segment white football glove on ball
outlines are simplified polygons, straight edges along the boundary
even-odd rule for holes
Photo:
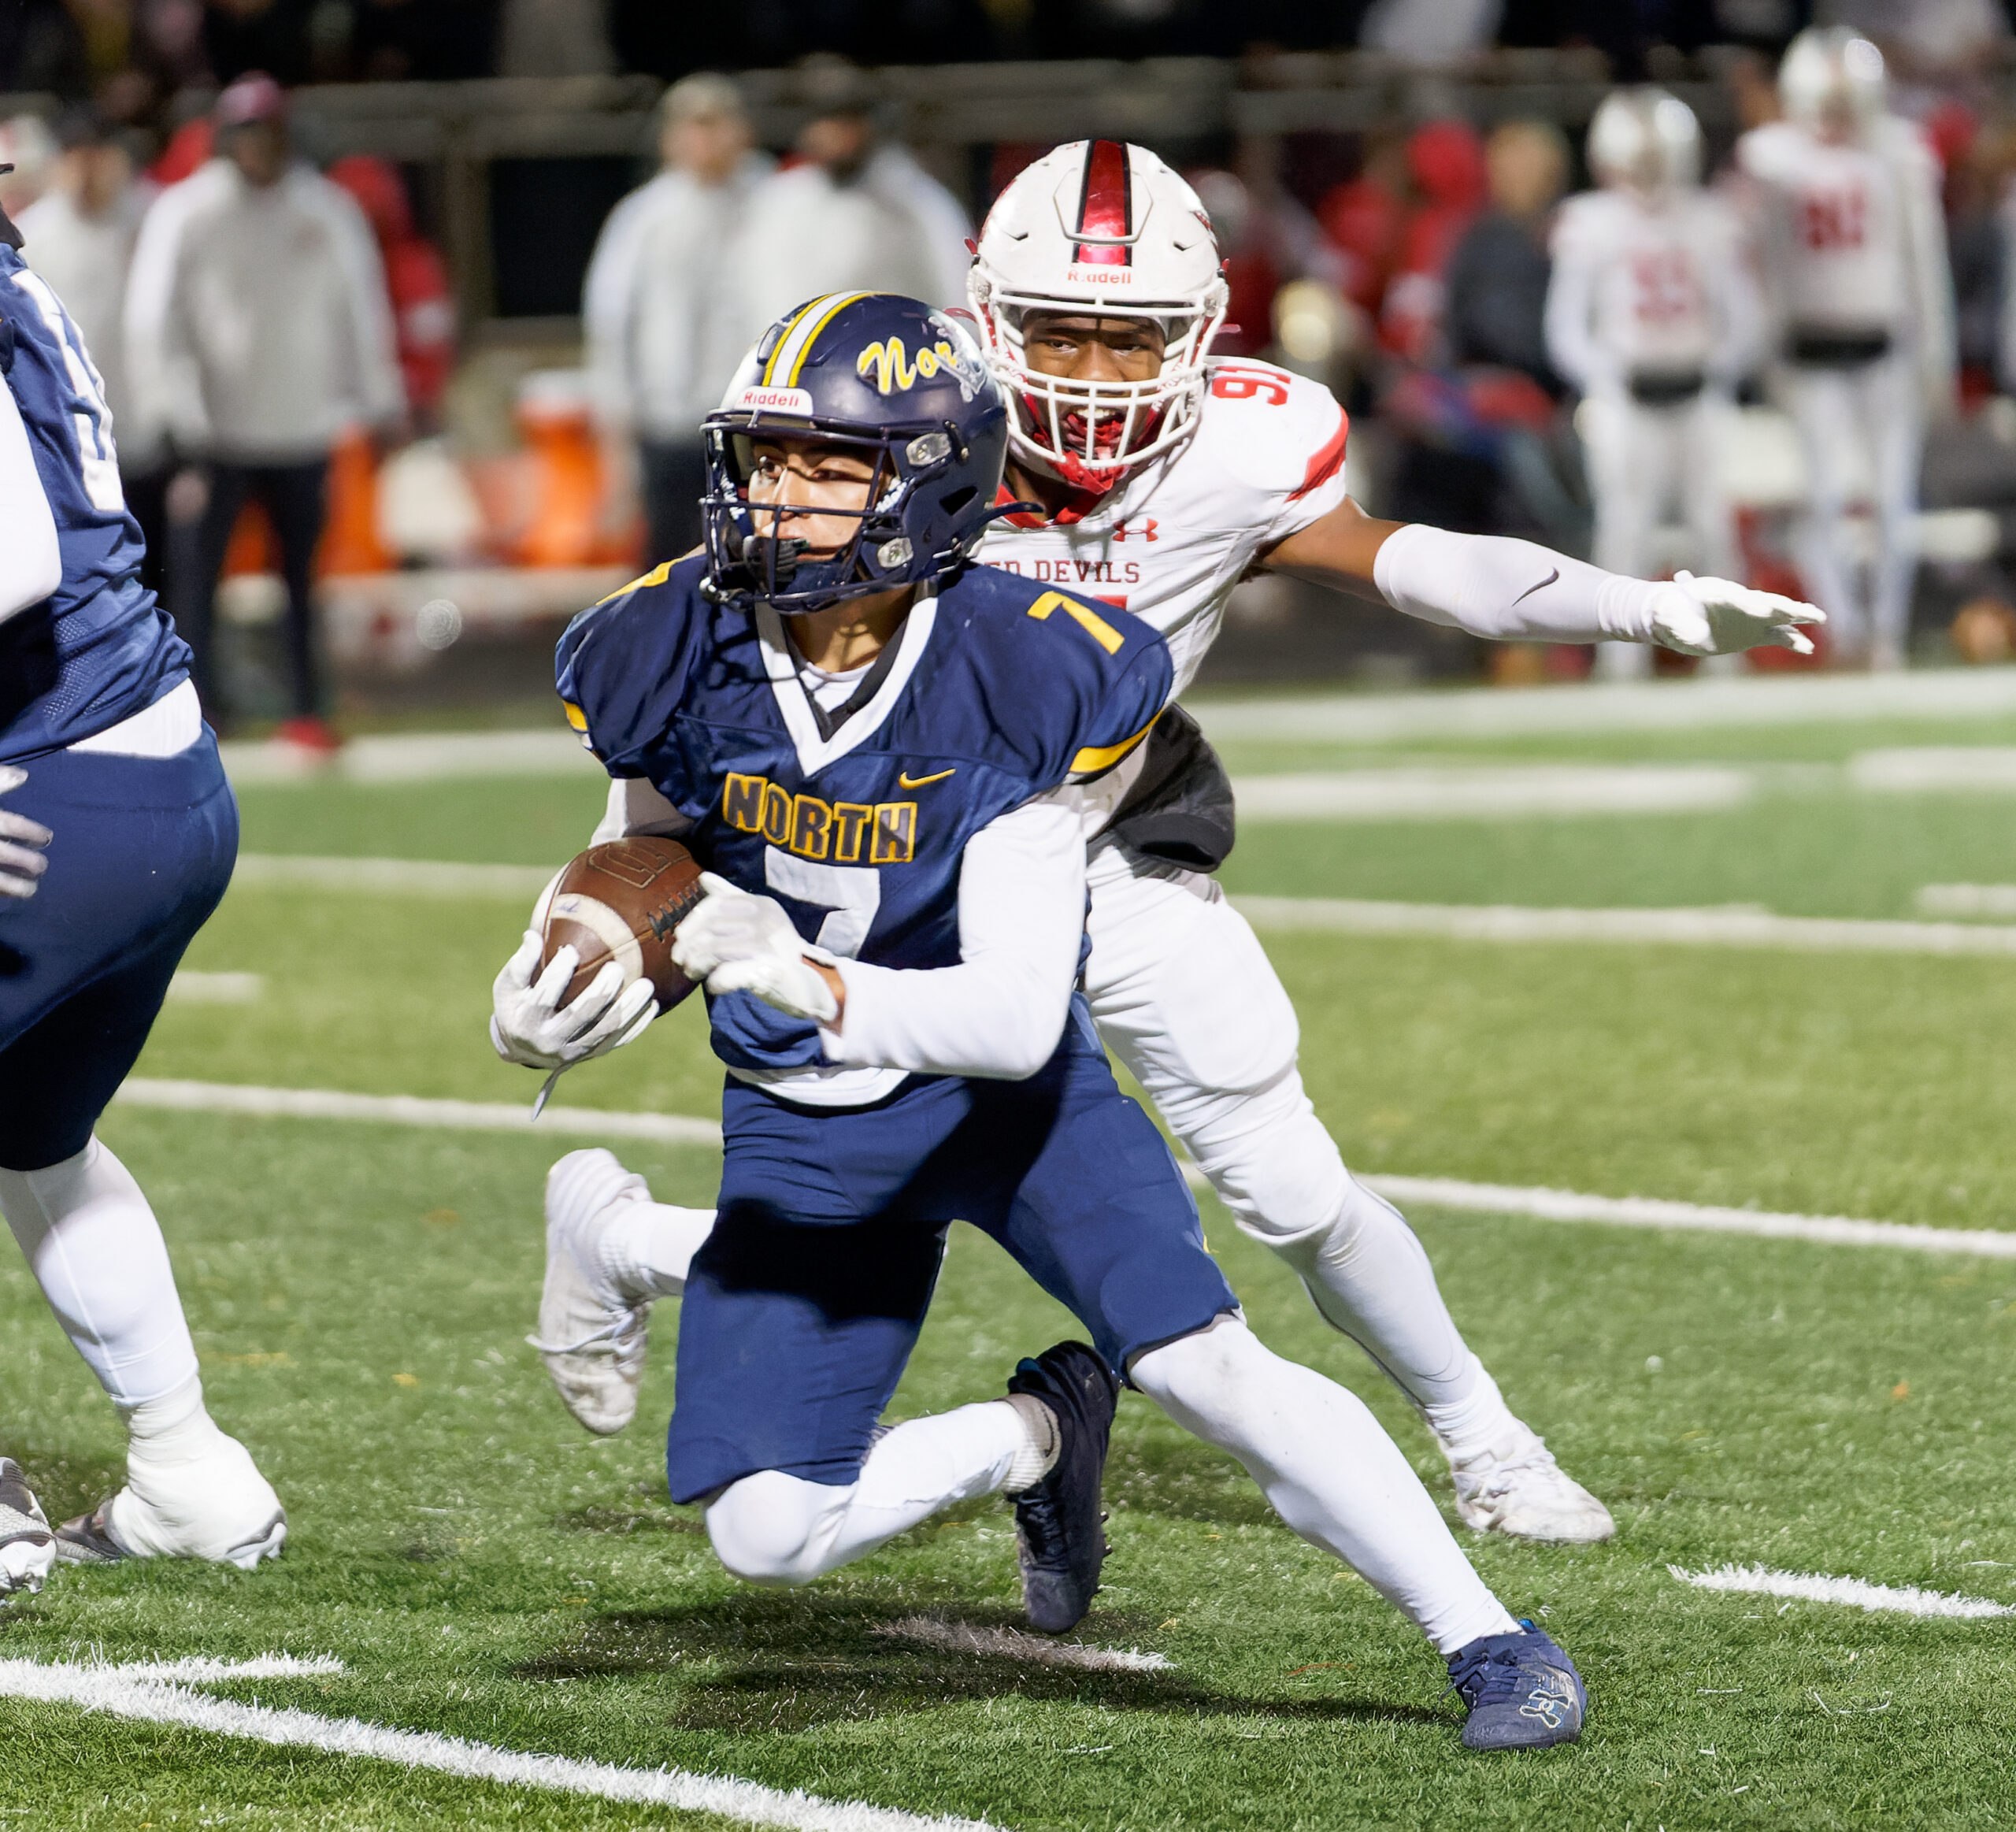
[[[0,810],[0,896],[24,899],[34,895],[48,864],[43,850],[54,837],[50,829],[26,817]],[[0,795],[20,787],[28,778],[26,772],[15,766],[0,766]]]
[[[699,881],[705,895],[702,902],[680,925],[673,936],[673,960],[688,977],[717,995],[745,990],[788,1015],[827,1025],[838,1015],[838,1004],[831,989],[811,962],[832,966],[834,956],[803,940],[780,905],[772,899],[744,892],[716,874],[704,872]]]
[[[1814,645],[1799,625],[1824,624],[1825,614],[1814,605],[1720,579],[1697,577],[1683,570],[1660,589],[1653,614],[1654,640],[1660,645],[1683,654],[1703,657],[1736,652],[1762,646],[1777,646],[1801,655],[1811,655]]]
[[[640,1035],[658,1012],[654,988],[649,979],[639,979],[625,988],[621,965],[612,959],[570,1003],[559,1003],[579,962],[573,946],[562,946],[542,973],[538,968],[544,943],[537,931],[527,930],[520,949],[508,960],[493,984],[492,1044],[503,1059],[538,1070],[555,1071],[600,1056]]]

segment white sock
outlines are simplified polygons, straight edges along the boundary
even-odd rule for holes
[[[162,1398],[195,1379],[198,1363],[159,1225],[137,1183],[112,1152],[94,1137],[81,1152],[57,1164],[28,1173],[0,1169],[0,1206],[44,1294],[69,1339],[115,1403],[127,1407]]]
[[[1461,1399],[1447,1403],[1423,1404],[1424,1415],[1450,1454],[1460,1461],[1481,1451],[1506,1447],[1521,1430],[1520,1423],[1506,1404],[1495,1382],[1473,1355],[1468,1357],[1474,1377],[1470,1389]]]
[[[128,1430],[128,1466],[129,1485],[146,1496],[151,1478],[165,1476],[211,1458],[228,1439],[206,1411],[200,1378],[193,1374],[180,1387],[155,1400],[119,1408]]]
[[[1236,1318],[1222,1316],[1210,1328],[1139,1356],[1129,1372],[1135,1385],[1180,1425],[1240,1460],[1285,1522],[1301,1537],[1344,1560],[1424,1630],[1440,1652],[1447,1654],[1480,1636],[1514,1630],[1517,1624],[1469,1565],[1406,1458],[1357,1396],[1308,1369],[1274,1355]]]
[[[828,1486],[776,1471],[761,1472],[731,1485],[708,1504],[705,1519],[717,1555],[730,1571],[752,1582],[766,1585],[801,1585],[854,1560],[953,1503],[1000,1491],[1030,1442],[1030,1433],[1018,1408],[995,1400],[898,1425],[875,1442],[854,1484]]]
[[[711,1231],[716,1215],[713,1210],[687,1208],[650,1201],[629,1201],[611,1204],[595,1237],[598,1269],[623,1297],[633,1301],[682,1295],[692,1256]]]

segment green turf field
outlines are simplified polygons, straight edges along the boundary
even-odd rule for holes
[[[341,1675],[217,1686],[213,1693],[554,1755],[693,1769],[1011,1828],[1977,1826],[2016,1819],[2007,1683],[2016,1619],[1937,1622],[1689,1589],[1666,1572],[1736,1561],[2016,1602],[2009,1443],[2016,1432],[2016,1265],[1995,1261],[1418,1212],[1455,1313],[1514,1403],[1618,1517],[1611,1545],[1555,1551],[1462,1536],[1492,1585],[1575,1653],[1595,1701],[1579,1747],[1506,1760],[1466,1756],[1438,1661],[1365,1585],[1278,1526],[1237,1470],[1129,1399],[1115,1441],[1110,1585],[1077,1639],[1168,1656],[1160,1673],[1063,1672],[926,1648],[887,1632],[908,1617],[1003,1625],[1017,1619],[1010,1517],[997,1503],[954,1512],[806,1593],[754,1593],[718,1571],[694,1513],[665,1504],[661,1470],[676,1311],[662,1311],[643,1422],[604,1443],[570,1425],[522,1341],[537,1298],[539,1178],[558,1147],[537,1137],[114,1109],[105,1133],[150,1190],[171,1239],[217,1415],[256,1449],[291,1508],[287,1555],[254,1576],[177,1566],[68,1573],[0,1615],[0,1662],[335,1655]],[[1302,1015],[1310,1086],[1351,1161],[1367,1168],[1992,1229],[2014,1227],[2016,962],[1297,936],[1269,940]],[[1722,814],[1252,828],[1225,875],[1240,891],[1439,902],[1762,905],[1790,914],[1907,917],[1920,884],[2016,881],[2016,800],[1857,796],[1820,779]],[[502,1100],[528,1100],[536,1078],[495,1062],[483,1033],[489,980],[523,922],[514,904],[240,887],[189,962],[264,977],[252,1004],[169,1006],[143,1075]],[[698,1826],[699,1819],[0,1700],[0,1824],[108,1826]],[[592,780],[248,791],[247,850],[554,864],[580,844],[600,803]],[[109,1412],[13,1257],[0,1255],[0,1448],[21,1459],[53,1511],[86,1508],[117,1481],[120,1438]],[[899,1416],[992,1395],[1014,1359],[1069,1327],[989,1244],[961,1229]],[[2008,743],[2004,721],[1436,746],[1450,760],[1692,760],[1828,766],[1876,744]],[[1363,1393],[1447,1499],[1425,1432],[1278,1268],[1206,1203],[1206,1227],[1263,1337]],[[693,1011],[563,1084],[569,1104],[707,1114],[718,1083]],[[671,1200],[709,1199],[710,1154],[655,1145],[624,1153]],[[1421,761],[1421,745],[1384,752],[1238,747],[1240,772]]]

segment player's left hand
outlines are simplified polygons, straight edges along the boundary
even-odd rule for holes
[[[1825,623],[1825,612],[1811,604],[1718,578],[1700,578],[1682,570],[1662,592],[1653,615],[1655,640],[1663,647],[1700,657],[1732,653],[1762,646],[1780,646],[1801,655],[1811,655],[1814,645],[1799,626]]]
[[[0,896],[24,899],[34,895],[48,864],[43,851],[53,838],[52,831],[28,817],[0,810]],[[0,767],[0,795],[11,792],[28,781],[27,772],[11,766]]]
[[[746,892],[713,873],[702,873],[700,881],[705,897],[675,931],[672,959],[682,971],[715,995],[745,990],[788,1015],[827,1025],[839,1015],[838,1001],[814,962],[830,966],[833,957],[803,940],[780,905],[773,899]]]

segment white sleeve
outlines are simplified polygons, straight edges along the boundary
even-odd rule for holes
[[[1913,128],[1909,143],[1899,145],[1892,162],[1903,215],[1915,325],[1918,369],[1926,405],[1936,414],[1952,410],[1956,369],[1955,306],[1938,165],[1935,157]]]
[[[650,220],[650,185],[625,198],[613,211],[598,237],[584,283],[583,316],[591,400],[599,422],[611,431],[627,428],[632,421],[634,399],[630,358],[631,327],[635,312],[637,278]]]
[[[1732,389],[1766,354],[1766,308],[1749,249],[1736,223],[1726,224],[1726,239],[1720,244],[1713,288],[1716,328],[1710,373],[1718,384]]]
[[[354,343],[351,362],[359,395],[358,406],[368,425],[381,425],[397,419],[407,406],[402,376],[398,363],[396,336],[387,280],[376,239],[361,210],[348,194],[328,180],[317,180],[322,200],[330,216],[337,259],[349,295],[350,327]]]
[[[183,232],[188,214],[187,193],[177,184],[158,196],[141,221],[128,278],[123,327],[129,397],[128,414],[117,429],[120,447],[131,462],[151,462],[171,432],[198,446],[207,432],[192,353],[183,333],[176,295]]]
[[[17,402],[9,387],[0,384],[0,525],[7,530],[6,540],[0,541],[0,621],[48,599],[61,582],[61,555],[54,517],[39,475]]]
[[[962,961],[957,967],[902,971],[843,959],[835,964],[847,989],[841,1029],[822,1031],[827,1058],[839,1064],[1001,1079],[1022,1079],[1040,1070],[1054,1052],[1062,1034],[1076,977],[1086,916],[1085,853],[1080,795],[1065,789],[1026,803],[987,825],[967,843],[962,859],[958,907]]]
[[[1462,534],[1410,523],[1383,541],[1373,563],[1374,584],[1389,604],[1406,614],[1487,638],[1582,643],[1609,639],[1651,643],[1654,639],[1654,613],[1663,588],[1659,584],[1614,574],[1530,542],[1506,537]]]
[[[1616,361],[1595,339],[1592,321],[1595,282],[1599,258],[1589,236],[1577,232],[1577,225],[1569,217],[1556,236],[1544,314],[1544,335],[1549,359],[1557,371],[1584,395],[1620,382]]]
[[[614,841],[640,833],[674,838],[688,830],[693,824],[648,781],[635,778],[614,778],[611,781],[604,815],[591,836],[591,845]]]

